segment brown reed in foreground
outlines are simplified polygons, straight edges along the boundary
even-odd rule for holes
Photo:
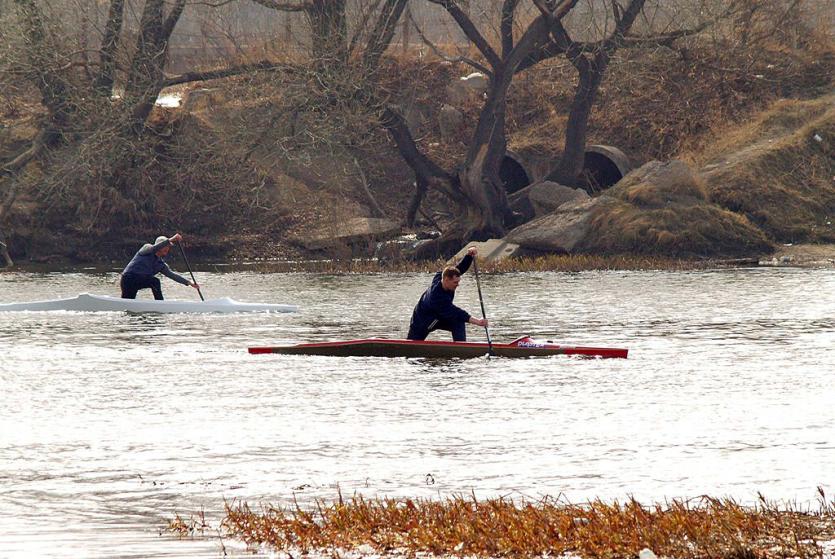
[[[370,546],[375,552],[490,557],[537,557],[567,553],[594,558],[636,557],[646,547],[660,556],[683,558],[732,558],[823,557],[821,542],[835,539],[835,507],[823,500],[820,511],[812,512],[781,508],[762,499],[756,507],[743,507],[732,500],[704,497],[645,506],[633,499],[621,504],[596,500],[582,506],[546,498],[536,502],[517,502],[503,498],[480,501],[457,496],[443,501],[409,499],[399,500],[354,498],[329,504],[318,502],[313,510],[267,506],[255,513],[245,502],[227,506],[222,526],[229,535],[253,546],[264,545],[276,550],[328,553],[356,552],[360,546]]]

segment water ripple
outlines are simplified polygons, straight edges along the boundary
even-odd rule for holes
[[[344,494],[427,497],[474,492],[477,496],[549,494],[580,502],[592,497],[651,500],[707,494],[754,501],[759,490],[774,499],[814,500],[816,486],[826,484],[835,465],[831,387],[835,360],[835,275],[825,270],[718,270],[703,272],[616,272],[501,274],[483,276],[482,283],[494,339],[507,340],[526,333],[565,343],[630,347],[629,360],[590,360],[567,358],[445,360],[250,356],[246,346],[404,334],[411,308],[430,278],[424,274],[328,276],[305,274],[200,273],[206,295],[301,305],[297,315],[136,315],[116,313],[0,313],[0,384],[5,400],[0,412],[0,512],[5,523],[0,548],[10,556],[160,557],[217,556],[215,540],[178,541],[158,534],[176,511],[220,515],[225,498],[289,504]],[[7,301],[73,296],[82,291],[114,294],[113,273],[41,274],[0,274],[0,290]],[[455,302],[473,311],[479,307],[473,283],[465,277]],[[168,296],[191,296],[169,281]]]

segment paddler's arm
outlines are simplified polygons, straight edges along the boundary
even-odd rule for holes
[[[477,247],[470,247],[465,255],[459,262],[455,267],[457,268],[462,275],[468,270],[477,254]]]
[[[150,254],[155,253],[161,249],[171,245],[173,240],[170,238],[153,245],[147,243],[140,249],[139,254],[144,256]]]
[[[480,319],[471,315],[466,311],[452,304],[439,308],[436,307],[436,314],[439,318],[449,322],[455,322],[460,321],[479,326],[488,326],[487,319]]]
[[[167,277],[181,284],[195,287],[196,285],[195,283],[193,286],[191,281],[173,271],[166,263],[160,272]]]
[[[485,318],[481,319],[477,318],[471,315],[468,321],[471,324],[483,327],[485,327],[489,326],[489,324],[488,319]]]

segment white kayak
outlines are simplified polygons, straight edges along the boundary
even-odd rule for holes
[[[94,312],[144,312],[167,313],[226,313],[249,312],[296,312],[299,308],[295,305],[279,304],[270,304],[239,302],[229,298],[224,298],[202,301],[131,299],[83,293],[74,298],[58,299],[28,302],[0,304],[0,312],[11,311],[71,311]]]

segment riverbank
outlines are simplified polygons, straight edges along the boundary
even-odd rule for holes
[[[487,273],[534,272],[550,271],[567,272],[602,270],[690,270],[760,266],[781,267],[835,268],[835,244],[818,245],[801,244],[781,246],[773,255],[734,259],[676,259],[630,255],[609,256],[587,255],[549,255],[480,262],[480,270]],[[445,260],[423,261],[372,259],[298,259],[294,260],[274,259],[232,259],[225,262],[212,258],[189,257],[190,263],[196,271],[232,271],[249,270],[270,273],[383,273],[434,272],[446,265]],[[31,272],[79,271],[120,271],[126,261],[94,262],[77,262],[63,259],[50,262],[22,262],[11,268],[0,268],[0,273],[16,271]],[[176,252],[169,261],[175,269],[184,268],[184,264]]]
[[[797,245],[786,245],[779,247],[771,257],[760,260],[761,265],[776,266],[815,267],[824,267],[835,268],[835,244],[814,245],[804,244]]]
[[[712,259],[698,260],[684,260],[631,256],[548,255],[537,257],[514,258],[498,261],[480,261],[479,270],[486,273],[541,272],[572,272],[602,270],[692,270],[718,268],[758,266],[759,258],[723,260]],[[267,273],[306,273],[355,274],[437,272],[449,263],[441,259],[426,261],[363,259],[308,259],[292,260],[272,259],[232,260],[224,262],[188,258],[194,272],[205,271],[253,271]],[[11,268],[0,268],[0,272],[73,272],[82,271],[119,272],[127,261],[96,262],[82,263],[62,260],[54,262],[24,262]],[[185,266],[180,257],[167,259],[173,269],[184,272]]]
[[[560,157],[565,124],[560,107],[573,92],[573,79],[555,79],[561,68],[543,66],[515,85],[509,112],[507,166],[519,172],[518,181],[504,185],[512,201],[504,226],[510,241],[526,250],[557,253],[651,255],[672,258],[740,258],[764,254],[780,243],[832,243],[833,173],[833,94],[828,78],[833,59],[830,52],[787,54],[779,49],[760,70],[749,69],[735,82],[695,61],[663,53],[614,68],[590,125],[589,148],[621,149],[625,159],[612,180],[585,191],[545,180]],[[130,163],[122,163],[121,144],[108,140],[101,145],[69,142],[43,161],[35,160],[5,199],[0,236],[14,262],[88,262],[129,259],[142,244],[161,234],[183,233],[195,261],[305,260],[373,255],[376,242],[409,235],[428,242],[431,257],[458,247],[433,246],[430,240],[454,230],[462,210],[432,188],[411,220],[406,218],[415,194],[414,175],[373,118],[363,137],[374,145],[356,150],[354,141],[323,156],[319,146],[299,146],[290,152],[262,147],[285,145],[292,131],[264,124],[283,120],[259,88],[256,97],[242,94],[233,81],[218,83],[209,106],[187,102],[177,108],[156,106],[148,126],[156,133],[144,136]],[[448,99],[440,93],[466,73],[464,68],[438,61],[392,59],[392,79],[421,70],[424,81],[409,80],[410,91],[417,88],[412,133],[422,138],[421,146],[445,168],[455,169],[466,150],[468,132],[477,120],[476,102],[464,103],[462,130],[446,137],[439,128]],[[14,160],[35,136],[43,107],[23,95],[0,123],[0,160]],[[677,88],[635,86],[634,76],[656,74],[662,70],[676,76]],[[703,51],[704,61],[714,67],[716,59]],[[69,172],[58,161],[74,162]],[[317,113],[314,122],[331,122]],[[743,59],[729,66],[749,66]],[[89,169],[105,170],[91,177]],[[207,92],[194,90],[196,99]]]

